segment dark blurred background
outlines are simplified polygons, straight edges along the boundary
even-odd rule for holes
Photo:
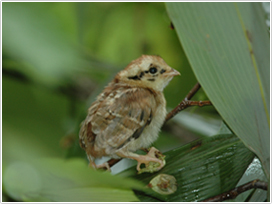
[[[164,3],[64,3],[60,2],[34,3],[4,2],[2,10],[2,29],[3,33],[2,42],[2,125],[3,171],[13,160],[20,160],[27,161],[33,158],[44,157],[85,157],[85,153],[80,148],[78,144],[78,134],[80,122],[85,118],[88,108],[96,96],[118,71],[122,69],[131,61],[144,54],[159,54],[172,67],[180,72],[181,76],[174,78],[164,91],[169,111],[177,105],[197,82],[191,68],[169,19]],[[165,125],[155,146],[163,151],[178,147],[202,136],[212,136],[218,131],[221,121],[215,109],[210,106],[201,108],[194,107],[180,113]],[[207,100],[202,88],[193,99],[197,100]]]

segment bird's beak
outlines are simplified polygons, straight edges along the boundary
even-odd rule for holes
[[[181,74],[176,70],[172,68],[169,72],[168,75],[169,76],[176,76]]]

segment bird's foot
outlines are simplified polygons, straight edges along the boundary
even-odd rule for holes
[[[148,172],[152,173],[158,171],[163,168],[166,163],[164,157],[165,159],[165,155],[163,155],[160,151],[153,147],[151,147],[146,155],[141,155],[136,159],[138,162],[137,166],[138,174],[140,174],[144,172]],[[145,164],[145,168],[140,169],[141,164]]]

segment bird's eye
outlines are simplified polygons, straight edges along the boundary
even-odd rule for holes
[[[151,67],[149,70],[149,71],[151,74],[155,74],[157,72],[157,68],[155,67]]]

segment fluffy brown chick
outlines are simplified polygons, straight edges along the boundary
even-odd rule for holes
[[[88,110],[87,118],[82,122],[79,135],[80,145],[85,151],[92,167],[99,168],[105,167],[110,169],[107,163],[96,165],[94,161],[96,158],[100,158],[104,156],[109,156],[113,158],[130,158],[138,161],[137,169],[139,172],[141,163],[147,164],[150,162],[158,162],[160,165],[157,170],[161,169],[164,165],[162,161],[154,156],[155,148],[152,148],[147,155],[139,155],[133,152],[139,149],[149,147],[157,138],[166,115],[166,102],[162,92],[172,78],[180,73],[169,66],[165,62],[161,57],[150,55],[142,55],[141,57],[133,61],[123,70],[119,72],[92,104]]]

